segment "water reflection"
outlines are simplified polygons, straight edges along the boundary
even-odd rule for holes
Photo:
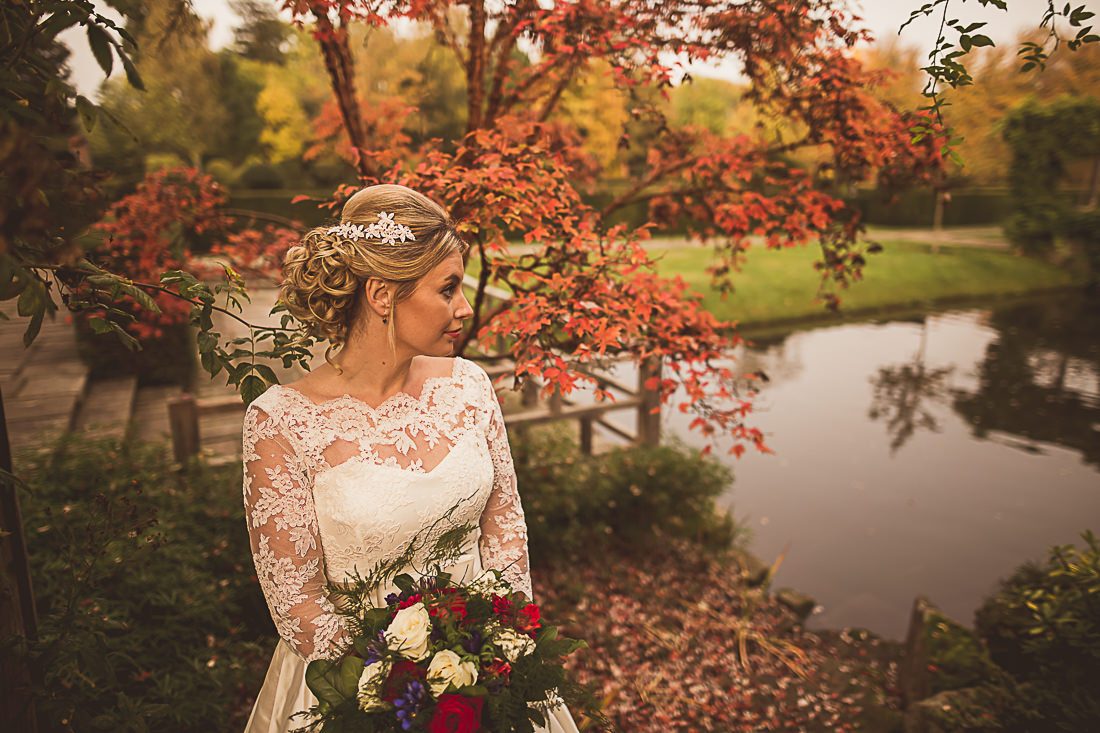
[[[989,322],[999,335],[988,347],[978,370],[978,387],[974,390],[957,390],[954,395],[954,408],[971,426],[974,437],[986,439],[1001,432],[1016,437],[1008,444],[1034,452],[1042,450],[1042,442],[1077,450],[1088,464],[1100,467],[1100,311],[1096,302],[1083,298],[1071,298],[1056,304],[1026,304],[996,311]]]
[[[821,626],[863,626],[894,638],[902,638],[914,595],[926,594],[957,619],[968,623],[977,604],[1020,562],[1043,555],[1049,545],[1074,541],[1084,528],[1100,529],[1100,358],[1100,308],[1078,298],[1055,298],[988,311],[972,309],[938,313],[914,321],[892,320],[816,328],[758,345],[741,356],[740,368],[763,369],[771,379],[757,398],[752,423],[763,431],[775,455],[746,454],[740,461],[726,456],[736,479],[725,501],[752,530],[752,549],[767,562],[791,545],[776,581],[812,594],[825,609],[812,623]],[[662,428],[696,446],[704,443],[679,410],[665,410]]]
[[[955,366],[932,368],[927,367],[925,355],[927,344],[927,319],[921,318],[920,346],[907,362],[880,367],[872,380],[874,392],[868,415],[872,420],[885,420],[887,432],[891,437],[890,449],[894,453],[909,440],[919,428],[939,432],[939,423],[930,405],[944,402],[947,397],[946,381]]]

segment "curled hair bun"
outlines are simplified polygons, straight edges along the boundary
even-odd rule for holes
[[[361,189],[344,204],[341,222],[368,226],[377,222],[383,213],[415,233],[415,238],[393,245],[353,235],[339,227],[324,226],[313,229],[285,254],[280,297],[291,315],[304,324],[315,338],[328,340],[335,345],[342,345],[347,339],[359,306],[361,286],[369,277],[378,277],[393,284],[387,330],[391,349],[395,349],[394,306],[411,296],[420,279],[456,251],[465,257],[469,247],[457,236],[452,219],[441,206],[422,194],[404,186],[381,184]],[[364,317],[371,317],[371,312],[365,308]]]
[[[318,227],[306,234],[301,243],[287,250],[284,261],[284,280],[280,288],[280,297],[293,317],[308,326],[311,336],[337,343],[345,342],[360,281],[350,260],[345,240],[327,232],[327,227]]]

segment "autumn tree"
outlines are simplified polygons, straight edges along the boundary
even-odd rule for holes
[[[732,449],[763,439],[743,421],[750,403],[736,397],[735,373],[715,363],[736,341],[729,324],[714,321],[680,283],[659,278],[642,243],[654,226],[690,221],[697,236],[716,244],[715,284],[729,288],[742,255],[755,240],[776,248],[819,241],[823,283],[843,286],[859,276],[865,259],[858,218],[835,194],[835,182],[883,175],[912,179],[927,175],[939,164],[933,139],[911,147],[908,118],[868,92],[881,80],[853,58],[853,47],[866,37],[842,3],[825,0],[794,4],[758,2],[695,3],[594,2],[489,4],[478,2],[300,2],[283,3],[300,22],[308,23],[321,46],[361,182],[396,181],[430,194],[453,211],[480,264],[473,325],[462,348],[496,346],[515,357],[517,378],[537,377],[564,393],[585,380],[584,364],[613,355],[667,359],[670,371],[656,384],[666,401],[681,388],[698,416],[692,427],[737,438]],[[425,148],[414,165],[379,166],[378,157],[389,141],[368,135],[362,115],[356,60],[373,58],[370,46],[356,54],[347,41],[356,22],[382,27],[399,19],[421,22],[465,70],[466,133],[455,150]],[[578,190],[594,175],[584,153],[578,115],[565,104],[578,81],[598,74],[625,96],[629,118],[618,132],[615,146],[630,150],[632,125],[646,125],[654,133],[644,141],[643,166],[627,187],[598,212],[582,204]],[[729,56],[740,60],[749,83],[744,97],[764,113],[787,121],[783,135],[724,134],[702,126],[669,126],[663,110],[668,89],[679,77],[682,63]],[[651,222],[634,230],[604,224],[621,207],[648,204]],[[536,251],[518,257],[509,253],[506,236],[522,236]],[[488,301],[489,284],[506,286],[515,296],[504,306]],[[791,162],[802,151],[815,151],[813,169]],[[835,303],[836,295],[827,287],[822,295]]]

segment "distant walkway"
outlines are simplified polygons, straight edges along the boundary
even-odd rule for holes
[[[1008,251],[1012,245],[1005,239],[1001,227],[964,227],[946,228],[938,232],[923,228],[896,228],[870,226],[865,237],[872,240],[878,239],[911,242],[948,247],[972,247]],[[644,242],[642,246],[646,249],[669,249],[704,246],[696,240],[691,240],[684,236],[658,236]],[[515,243],[509,246],[509,252],[513,254],[524,254],[536,251],[540,245]],[[749,237],[754,245],[763,245],[763,237]]]
[[[1011,244],[1005,237],[1001,227],[966,227],[946,228],[937,232],[930,229],[870,227],[866,237],[873,239],[889,239],[952,247],[974,247],[1007,251],[1011,249]]]

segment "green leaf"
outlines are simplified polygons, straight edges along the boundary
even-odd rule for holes
[[[17,302],[17,310],[18,314],[25,317],[28,316],[38,315],[44,312],[45,308],[45,291],[41,281],[36,279],[30,281],[25,289],[24,288]]]
[[[135,88],[145,92],[145,86],[136,68],[126,54],[120,52],[120,58],[123,64],[126,75],[129,83]]]
[[[363,660],[353,656],[348,656],[341,662],[336,683],[337,689],[346,699],[354,699],[357,693],[359,680],[361,676],[364,665]]]
[[[111,49],[110,39],[107,33],[97,25],[90,22],[87,28],[87,33],[89,44],[94,56],[108,78],[113,70],[113,55]]]
[[[23,339],[24,347],[29,347],[37,336],[40,330],[45,311],[42,310],[37,312],[32,316],[24,333]]]
[[[308,663],[305,675],[305,680],[308,688],[319,700],[333,707],[339,706],[348,699],[341,692],[338,684],[341,668],[329,660],[319,659]]]
[[[994,43],[990,37],[980,34],[976,34],[970,37],[971,42],[974,47],[994,46]]]
[[[81,95],[77,95],[76,100],[76,107],[84,127],[86,131],[91,132],[95,127],[98,117],[98,109],[96,105],[86,98]]]
[[[275,384],[279,381],[273,369],[269,366],[265,364],[255,364],[255,370],[268,384]]]
[[[149,311],[155,313],[162,313],[161,309],[154,299],[140,287],[124,283],[120,283],[120,289],[129,295],[144,308]]]
[[[87,321],[94,334],[100,335],[109,333],[113,330],[105,318],[94,318]]]
[[[243,379],[240,390],[242,398],[245,404],[250,404],[257,398],[263,394],[266,389],[266,385],[262,379],[254,374],[251,374]]]
[[[212,331],[200,331],[197,336],[197,342],[200,353],[210,352],[218,346],[220,333]]]
[[[413,592],[416,586],[415,581],[410,575],[403,573],[393,578],[393,584],[403,592]]]

